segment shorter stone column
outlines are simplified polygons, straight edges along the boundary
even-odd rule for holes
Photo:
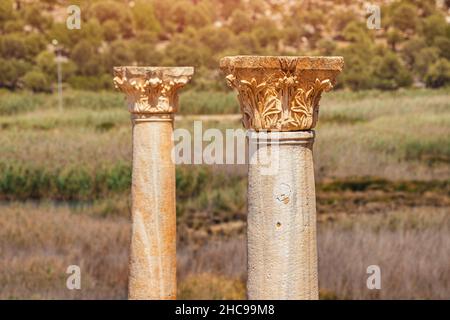
[[[129,268],[129,299],[176,299],[176,232],[175,165],[171,157],[173,146],[172,136],[174,115],[178,107],[178,99],[177,90],[185,85],[191,78],[193,74],[193,67],[115,67],[114,72],[115,76],[114,81],[116,88],[126,94],[133,127],[132,209],[132,232]]]
[[[313,129],[318,119],[319,103],[322,92],[331,89],[336,77],[343,67],[343,57],[279,57],[238,56],[222,58],[220,67],[227,75],[228,84],[238,91],[244,127],[249,129],[249,147],[251,151],[248,175],[248,278],[247,287],[249,299],[318,299],[318,281],[317,258],[315,190],[312,149],[315,134]]]

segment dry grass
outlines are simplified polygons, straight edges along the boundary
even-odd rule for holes
[[[394,93],[372,93],[361,96],[343,92],[325,95],[321,105],[321,112],[315,149],[316,175],[319,181],[328,178],[356,176],[373,176],[396,180],[418,179],[423,180],[443,179],[450,177],[450,105],[447,91],[407,91]],[[121,161],[127,163],[131,161],[131,129],[127,110],[114,107],[93,109],[81,108],[71,108],[61,113],[55,107],[6,116],[0,116],[0,160],[22,163],[36,167],[45,167],[51,170],[76,166],[92,170]],[[240,122],[224,115],[222,120],[207,121],[202,117],[204,130],[213,127],[223,131],[227,128],[241,128]],[[192,130],[194,117],[177,119],[175,127]],[[225,166],[217,166],[217,169],[230,170]]]
[[[65,206],[23,204],[16,203],[2,206],[0,210],[0,299],[125,299],[126,295],[129,225],[126,218],[96,218]],[[433,298],[444,299],[450,296],[450,271],[448,267],[450,259],[450,218],[447,208],[422,207],[403,211],[394,211],[381,214],[338,215],[319,224],[318,235],[319,257],[319,276],[322,298],[357,299],[428,299]],[[246,258],[245,237],[241,235],[228,240],[181,244],[178,249],[179,297],[183,299],[245,299]],[[79,264],[82,271],[82,291],[69,291],[65,286],[67,265]],[[382,288],[379,292],[366,289],[366,267],[372,264],[380,265],[382,272]]]
[[[126,293],[129,226],[125,219],[103,219],[81,214],[72,213],[66,205],[58,207],[49,204],[37,206],[30,204],[24,205],[16,203],[9,205],[1,205],[0,210],[0,299],[96,299],[100,298],[113,299],[126,299]],[[66,270],[69,265],[79,265],[82,273],[82,290],[69,291],[66,287]]]
[[[315,150],[319,222],[318,235],[321,297],[345,299],[378,298],[450,298],[450,226],[448,182],[450,175],[450,107],[448,90],[408,90],[389,93],[370,92],[362,93],[337,92],[323,97]],[[0,299],[98,299],[125,299],[126,295],[129,230],[129,194],[121,189],[106,199],[87,198],[94,201],[83,203],[25,203],[9,202],[0,204]],[[23,166],[26,178],[27,168],[48,171],[53,176],[72,170],[94,176],[103,168],[111,168],[120,163],[129,164],[131,159],[131,134],[129,116],[118,94],[102,95],[73,92],[66,98],[72,101],[71,107],[60,113],[52,99],[50,106],[41,106],[48,97],[41,96],[27,109],[20,109],[21,103],[34,97],[17,97],[6,106],[8,110],[0,118],[0,162],[15,167]],[[245,238],[245,166],[215,165],[206,175],[208,183],[199,184],[194,198],[189,188],[196,188],[199,168],[187,166],[179,169],[196,174],[182,176],[186,188],[178,188],[178,269],[180,298],[240,299],[245,297],[246,261]],[[80,264],[82,272],[82,291],[70,291],[65,287],[67,265]],[[382,290],[372,292],[366,288],[366,267],[371,264],[380,265],[382,272]],[[326,190],[332,184],[339,186],[358,179],[374,181],[385,178],[379,189],[357,190],[341,188]],[[232,117],[202,118],[204,128],[240,128],[239,122]],[[175,126],[192,130],[194,118],[186,117],[177,119]],[[220,106],[223,102],[233,111],[227,94],[213,105]],[[197,111],[205,108],[210,97],[206,97]],[[397,183],[405,184],[410,190],[394,187]],[[51,190],[43,198],[56,199]],[[8,176],[0,182],[13,181]]]
[[[450,219],[448,208],[417,208],[406,211],[396,211],[378,215],[346,216],[338,222],[319,225],[318,245],[319,251],[319,271],[320,287],[332,292],[341,299],[448,299],[450,295],[450,271],[449,267],[450,257]],[[381,290],[368,290],[366,286],[367,275],[366,268],[370,265],[378,265],[381,269]]]
[[[228,278],[221,275],[204,273],[205,274],[197,274],[191,275],[182,281],[178,287],[178,299],[184,300],[185,299],[208,300],[244,300],[246,295],[245,290],[245,284],[238,279]]]

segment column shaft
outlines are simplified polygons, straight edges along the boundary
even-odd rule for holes
[[[133,162],[132,185],[132,232],[129,283],[129,299],[176,299],[176,226],[175,191],[175,167],[171,158],[173,125],[171,121],[151,122],[136,122],[133,126]]]
[[[249,144],[257,143],[249,165],[248,180],[248,298],[253,300],[258,299],[318,299],[317,253],[316,240],[316,214],[314,176],[312,150],[314,131],[298,131],[294,132],[255,133],[249,137]],[[263,140],[256,143],[255,137],[261,138],[267,136],[269,140]]]
[[[171,157],[173,146],[173,121],[174,115],[178,108],[178,90],[188,83],[192,76],[194,71],[193,67],[134,67],[114,67],[114,83],[116,88],[126,94],[128,109],[132,115],[133,129],[132,211],[132,229],[128,293],[129,299],[176,299],[176,228],[175,165]]]
[[[133,124],[133,166],[132,191],[132,231],[130,265],[129,286],[129,299],[176,299],[176,241],[175,184],[175,166],[171,159],[172,141],[172,121],[162,121],[160,122],[137,122]]]

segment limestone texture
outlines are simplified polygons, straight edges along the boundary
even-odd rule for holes
[[[249,143],[254,145],[255,152],[250,159],[248,175],[248,227],[247,231],[248,247],[248,298],[252,300],[269,299],[318,299],[317,253],[316,242],[316,213],[312,148],[314,137],[314,131],[298,131],[296,132],[271,132],[267,134],[255,132],[249,137]]]
[[[219,65],[225,74],[229,86],[237,90],[239,94],[238,96],[243,117],[242,122],[245,128],[254,130],[281,131],[288,131],[309,130],[315,127],[318,120],[320,98],[322,93],[331,90],[336,80],[337,76],[343,68],[343,57],[313,57],[235,56],[222,58]]]
[[[178,99],[177,90],[185,85],[190,79],[193,73],[193,67],[116,67],[114,71],[115,75],[114,81],[116,88],[125,93],[133,125],[132,196],[132,231],[129,270],[128,299],[150,300],[157,299],[176,299],[176,209],[175,186],[175,165],[172,160],[171,155],[173,147],[172,135],[174,114],[178,108]]]
[[[317,124],[319,113],[319,104],[322,93],[331,90],[344,66],[343,57],[331,57],[241,56],[233,56],[221,59],[220,67],[225,74],[228,84],[237,91],[242,115],[243,126],[249,130],[248,139],[250,154],[250,162],[248,170],[248,219],[247,228],[248,270],[247,293],[249,299],[305,299],[311,300],[319,298],[316,229],[316,205],[313,160],[313,145],[315,133],[313,129]]]

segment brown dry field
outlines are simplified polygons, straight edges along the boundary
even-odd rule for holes
[[[450,108],[448,91],[433,91],[426,90],[386,93],[339,93],[324,96],[314,149],[317,195],[319,270],[319,283],[322,299],[450,299]],[[116,193],[108,193],[99,198],[90,198],[88,185],[83,179],[118,163],[130,164],[131,153],[129,116],[125,110],[110,108],[94,110],[82,107],[65,110],[63,115],[52,107],[8,115],[0,115],[0,166],[0,199],[0,299],[127,299],[127,267],[130,231],[130,205],[128,185]],[[206,182],[198,184],[198,175],[185,175],[199,170],[198,166],[182,166],[184,186],[177,187],[178,280],[178,298],[183,299],[245,299],[246,261],[245,233],[246,207],[246,166],[217,166],[209,166]],[[66,190],[80,193],[82,198],[68,201],[55,189],[40,189],[40,197],[29,197],[32,185],[42,183],[41,173],[55,178],[57,183],[71,169],[85,174],[68,183]],[[206,128],[237,128],[241,126],[234,115],[211,118],[181,117],[175,123],[176,127],[192,130],[192,120],[202,119]],[[68,265],[80,265],[82,290],[69,291],[66,287]],[[368,265],[378,265],[381,269],[381,290],[369,290],[366,286]],[[120,184],[121,172],[114,177]],[[198,187],[194,195],[189,192]]]
[[[400,205],[395,210],[385,206],[381,212],[375,213],[373,202],[358,206],[351,213],[319,214],[318,230],[319,280],[322,299],[447,299],[450,288],[449,252],[450,242],[450,219],[447,206],[410,206]],[[124,217],[102,218],[86,210],[50,203],[10,203],[1,206],[0,227],[0,267],[1,299],[125,299],[127,295],[127,267],[130,230],[128,219]],[[226,223],[209,225],[201,231],[179,228],[179,235],[189,240],[178,240],[178,294],[180,299],[244,299],[246,271],[245,222],[239,220]],[[380,265],[382,272],[382,289],[373,291],[366,289],[366,267],[373,264]],[[71,291],[66,288],[66,267],[73,264],[80,265],[82,272],[82,289]]]

